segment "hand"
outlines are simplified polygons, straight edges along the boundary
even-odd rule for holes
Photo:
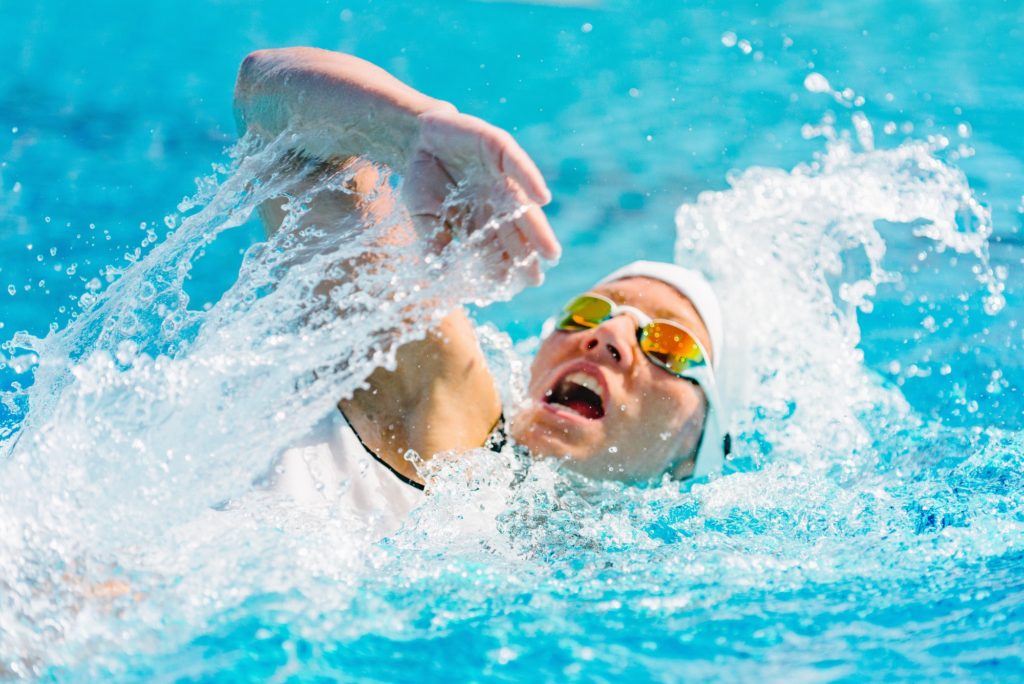
[[[440,108],[419,115],[419,134],[405,170],[402,191],[406,205],[418,231],[432,239],[435,248],[440,249],[453,239],[464,239],[496,219],[493,237],[504,262],[522,263],[535,254],[546,260],[557,259],[560,254],[560,245],[540,207],[550,202],[550,193],[539,170],[510,134],[478,118],[459,113],[452,108]]]

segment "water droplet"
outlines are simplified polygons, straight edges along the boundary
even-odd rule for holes
[[[607,449],[608,453],[614,454],[618,453],[618,447],[616,446],[611,446]]]
[[[874,148],[874,137],[871,125],[867,117],[861,112],[855,112],[851,118],[855,128],[857,138],[862,147],[866,151],[872,151]]]
[[[504,646],[496,651],[494,654],[495,658],[499,664],[507,664],[518,657],[518,653],[514,649]]]
[[[808,74],[804,81],[804,88],[810,92],[819,93],[826,93],[831,92],[831,87],[827,79],[817,72],[813,72]]]
[[[737,43],[737,36],[734,32],[728,31],[722,34],[721,39],[723,46],[728,47],[734,47]]]
[[[155,299],[157,292],[156,288],[151,282],[144,282],[139,289],[139,298],[141,302],[148,303]]]
[[[583,33],[589,33],[593,30],[593,26],[591,23],[587,22],[583,24],[582,23],[581,30]]]
[[[983,301],[983,308],[987,315],[995,315],[1002,311],[1006,304],[1006,300],[1004,296],[1000,294],[992,294],[992,295],[985,297]]]
[[[990,376],[990,381],[986,387],[986,391],[991,394],[997,394],[1002,392],[1004,384],[1002,380],[1002,371],[998,370],[993,370]]]
[[[16,289],[15,285],[11,284],[7,286],[7,291],[10,296],[14,296],[16,293]]]

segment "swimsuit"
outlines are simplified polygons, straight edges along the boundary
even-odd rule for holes
[[[364,444],[340,410],[332,410],[304,438],[282,453],[277,463],[271,489],[276,492],[288,495],[301,505],[313,507],[329,507],[339,512],[367,520],[382,537],[396,532],[408,514],[424,500],[423,485],[402,475],[382,460]],[[499,452],[507,441],[502,416],[484,446]]]

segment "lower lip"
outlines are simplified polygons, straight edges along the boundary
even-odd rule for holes
[[[550,413],[562,419],[582,424],[586,424],[599,422],[602,418],[589,419],[573,411],[567,410],[559,405],[542,401],[541,404],[544,409]]]

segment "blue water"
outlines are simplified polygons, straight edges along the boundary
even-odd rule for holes
[[[646,2],[323,3],[297,9],[294,3],[6,3],[0,36],[0,292],[0,545],[0,678],[145,681],[551,679],[721,680],[1014,679],[1024,673],[1019,644],[1024,622],[1023,280],[1024,176],[1024,8],[1014,1],[834,3],[815,11],[799,4]],[[490,352],[508,395],[515,395],[520,355],[553,307],[627,259],[676,257],[712,273],[731,314],[730,333],[746,347],[729,377],[737,452],[722,476],[707,483],[630,488],[576,483],[555,468],[477,454],[469,474],[458,462],[439,464],[428,504],[393,538],[374,544],[342,520],[315,521],[244,499],[248,483],[270,464],[271,450],[362,378],[354,345],[375,345],[389,321],[367,309],[358,320],[366,340],[330,326],[307,344],[296,307],[305,272],[266,294],[277,263],[250,247],[263,238],[244,182],[265,159],[236,151],[230,92],[239,61],[253,48],[296,44],[346,50],[380,64],[412,85],[513,131],[547,177],[555,198],[548,212],[566,251],[544,286],[475,312],[511,337],[488,333]],[[451,302],[500,299],[518,289],[459,272],[446,281]],[[96,600],[85,587],[114,578],[128,581],[135,596]],[[341,375],[288,394],[304,371],[350,362]],[[291,366],[271,341],[288,340]]]

